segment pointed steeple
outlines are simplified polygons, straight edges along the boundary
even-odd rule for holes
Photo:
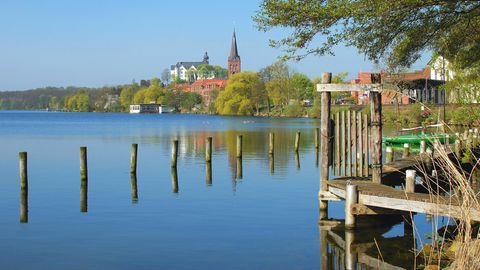
[[[233,34],[232,38],[232,42],[231,47],[230,54],[228,59],[231,60],[240,60],[240,56],[238,54],[238,50],[237,46],[236,37],[235,28]]]
[[[205,52],[203,60],[204,63],[209,64],[209,57],[207,52]]]

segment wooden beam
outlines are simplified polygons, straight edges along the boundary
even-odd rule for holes
[[[352,214],[357,215],[397,215],[408,214],[407,212],[377,207],[374,207],[361,204],[354,204],[350,207],[352,207]]]
[[[375,92],[381,92],[382,87],[380,83],[374,83],[372,84],[317,84],[317,92],[362,92],[366,91]]]

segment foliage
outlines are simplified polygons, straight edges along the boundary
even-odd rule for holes
[[[266,99],[266,95],[264,89],[264,85],[259,76],[258,73],[250,72],[242,72],[232,76],[228,82],[225,90],[221,91],[220,92],[215,102],[215,106],[217,113],[224,115],[253,115],[255,108],[258,113],[260,105],[264,103]]]
[[[291,79],[291,84],[294,92],[297,99],[302,100],[312,100],[314,97],[314,86],[312,82],[306,75],[299,73],[294,73]]]
[[[119,96],[121,107],[122,105],[123,110],[127,111],[129,110],[129,106],[134,103],[134,96],[139,89],[139,86],[136,84],[125,85],[121,90],[120,97]]]
[[[301,117],[305,115],[303,106],[298,103],[294,103],[294,104],[287,105],[284,110],[284,115],[288,117]]]
[[[90,109],[90,99],[88,94],[86,90],[80,90],[75,94],[66,98],[65,103],[65,108],[69,111],[84,112],[88,112]]]
[[[184,93],[183,93],[181,101],[181,104],[180,104],[183,109],[190,111],[194,108],[194,106],[198,105],[202,103],[202,99],[200,95],[196,93],[188,92]]]
[[[463,69],[455,68],[455,76],[453,80],[447,81],[445,85],[445,89],[448,93],[447,97],[448,101],[446,102],[452,102],[464,104],[476,103],[480,103],[480,69],[475,68]]]
[[[378,0],[263,0],[259,10],[254,18],[260,30],[267,31],[275,27],[281,27],[293,30],[289,36],[276,41],[271,41],[271,45],[275,47],[285,47],[286,58],[293,58],[300,59],[309,54],[325,55],[332,52],[332,48],[341,43],[356,47],[371,60],[377,62],[384,57],[391,66],[409,66],[419,58],[422,51],[429,50],[440,52],[449,59],[453,59],[463,67],[467,67],[480,61],[480,1],[459,1],[441,0],[435,1],[413,0],[400,0],[396,1]],[[321,43],[318,47],[310,45]]]
[[[147,103],[145,104],[152,103],[157,103],[162,104],[165,93],[165,92],[161,84],[160,79],[154,77],[151,81],[151,85],[147,88],[142,88],[134,94],[133,101],[133,103],[138,104]]]
[[[172,76],[169,69],[167,68],[163,70],[161,74],[161,80],[165,85],[169,85],[172,80]]]

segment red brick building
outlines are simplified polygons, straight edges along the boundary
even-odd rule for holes
[[[214,90],[218,90],[222,89],[226,86],[227,80],[219,79],[205,79],[201,80],[198,80],[193,83],[187,91],[196,93],[201,95],[202,97],[203,103],[207,106],[211,103],[212,99],[212,94]]]

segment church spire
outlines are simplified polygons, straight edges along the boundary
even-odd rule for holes
[[[234,30],[232,38],[231,50],[230,51],[229,60],[233,60],[237,59],[240,60],[240,56],[238,55],[238,51],[236,39],[236,34],[235,30]]]
[[[234,28],[232,39],[230,54],[228,58],[228,76],[229,78],[234,74],[241,72],[241,61],[238,52],[235,29]]]

